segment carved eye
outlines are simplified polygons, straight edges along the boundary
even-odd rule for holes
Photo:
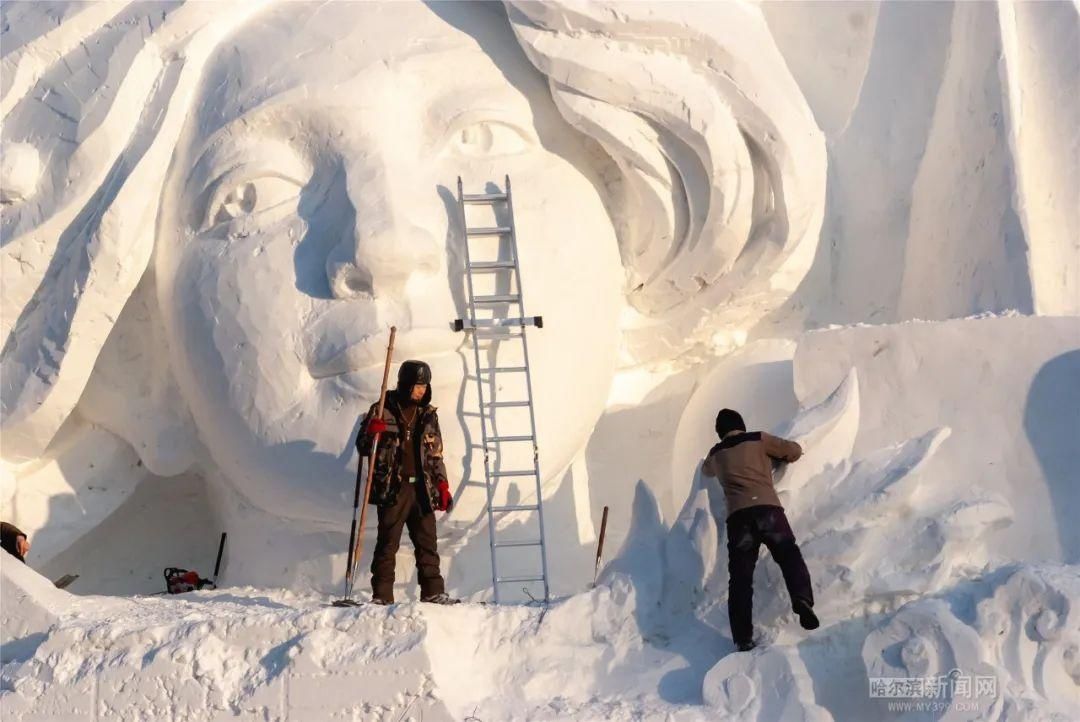
[[[511,125],[502,122],[490,120],[470,123],[454,130],[451,141],[456,151],[469,156],[500,156],[520,153],[529,147],[529,142],[523,134]]]
[[[224,184],[215,192],[208,206],[208,226],[211,227],[240,218],[251,217],[298,199],[302,185],[282,176],[268,175],[233,184]]]

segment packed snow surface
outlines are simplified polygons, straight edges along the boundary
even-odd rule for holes
[[[195,592],[176,597],[70,597],[45,633],[5,644],[1,702],[7,720],[152,719],[195,720],[692,720],[887,719],[1070,720],[1080,708],[1080,668],[1078,664],[1080,576],[1076,567],[1047,564],[1002,566],[888,612],[865,612],[840,620],[826,618],[825,628],[808,639],[789,614],[764,626],[762,648],[735,654],[729,639],[704,617],[645,609],[623,577],[547,607],[464,604],[450,608],[410,602],[388,607],[334,608],[325,597],[250,588]],[[890,714],[884,699],[869,698],[871,678],[948,679],[959,674],[982,680],[979,694],[950,691],[936,701],[970,711],[958,716]],[[4,605],[16,603],[9,593],[33,572],[4,563]],[[779,592],[765,585],[759,595]]]

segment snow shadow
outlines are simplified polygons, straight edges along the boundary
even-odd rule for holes
[[[12,639],[0,645],[0,665],[25,662],[33,657],[37,649],[47,638],[48,634],[44,632],[30,634],[26,636]]]
[[[1080,349],[1057,356],[1044,364],[1035,377],[1029,391],[1024,413],[1024,430],[1035,453],[1049,492],[1061,547],[1062,561],[1074,564],[1080,562],[1080,526],[1074,522],[1080,512],[1080,472],[1075,452],[1080,445]]]
[[[636,594],[635,621],[645,643],[655,650],[681,659],[683,663],[668,670],[659,679],[657,693],[664,701],[674,704],[703,704],[702,687],[705,676],[718,660],[735,649],[729,637],[697,616],[698,607],[707,602],[710,593],[705,581],[712,575],[712,565],[700,546],[701,513],[685,514],[694,505],[688,500],[687,508],[670,528],[664,523],[657,500],[647,484],[639,479],[635,491],[630,526],[623,546],[601,575],[599,583],[612,584],[620,575],[629,582]],[[687,516],[693,521],[685,523]]]
[[[214,516],[205,480],[192,473],[174,477],[147,476],[109,515],[67,544],[63,550],[40,561],[32,548],[27,564],[51,580],[66,574],[80,575],[66,590],[77,595],[125,596],[165,592],[163,568],[171,566],[197,570],[203,576],[211,576],[220,530]],[[50,499],[47,520],[42,529],[84,524],[85,511],[93,502],[94,489],[88,488],[73,495],[57,495]]]

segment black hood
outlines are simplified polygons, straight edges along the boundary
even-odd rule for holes
[[[401,404],[410,403],[410,398],[412,387],[417,384],[426,384],[427,388],[425,394],[418,404],[421,408],[428,406],[431,400],[432,394],[431,382],[432,376],[430,367],[427,363],[417,360],[405,360],[398,369],[396,393]]]

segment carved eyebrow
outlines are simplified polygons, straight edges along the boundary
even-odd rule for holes
[[[496,117],[505,117],[532,126],[533,116],[528,100],[507,83],[502,85],[484,83],[445,93],[431,104],[426,115],[427,126],[436,133],[440,133],[446,129],[465,112],[472,111],[477,113],[490,112]]]
[[[216,134],[213,142],[207,146],[194,165],[185,183],[186,188],[194,191],[196,196],[201,195],[207,188],[224,175],[241,166],[256,168],[264,167],[267,171],[302,179],[312,172],[311,165],[298,150],[286,141],[274,137],[254,138],[227,132]]]
[[[244,110],[239,114],[219,125],[197,146],[193,149],[193,156],[196,160],[184,181],[185,188],[194,183],[202,187],[212,179],[205,177],[208,172],[212,172],[212,167],[227,163],[232,155],[242,160],[248,153],[251,146],[262,142],[275,140],[276,134],[270,132],[269,137],[257,139],[251,137],[248,130],[250,126],[261,127],[286,105],[300,100],[302,96],[299,89],[271,97]]]

